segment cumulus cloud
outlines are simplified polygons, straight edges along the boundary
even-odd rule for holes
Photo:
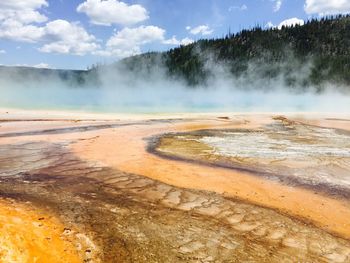
[[[6,54],[6,51],[4,50],[0,50],[0,54]]]
[[[280,29],[284,26],[286,27],[290,27],[296,25],[303,25],[305,24],[304,20],[296,18],[291,18],[283,21],[278,25],[277,26],[270,21],[265,25],[265,28],[276,28]]]
[[[107,45],[108,46],[129,46],[127,47],[143,44],[149,43],[153,41],[160,40],[164,39],[165,30],[156,26],[139,26],[141,27],[133,28],[125,28],[118,32],[108,40]]]
[[[177,39],[176,36],[173,36],[172,38],[164,40],[163,43],[163,44],[172,45],[188,45],[194,42],[194,40],[190,38],[187,37],[180,40]]]
[[[4,21],[11,20],[19,22],[24,24],[33,23],[39,23],[47,21],[47,17],[37,11],[29,9],[19,10],[3,9],[0,3],[0,21]]]
[[[154,26],[145,26],[144,25],[134,28],[129,28],[127,27],[117,32],[108,40],[104,49],[100,49],[92,52],[94,55],[120,58],[124,58],[129,56],[136,55],[141,53],[141,47],[146,44],[153,43],[159,43],[167,45],[187,45],[192,43],[195,41],[192,39],[187,37],[179,40],[174,35],[172,38],[168,39],[165,38],[166,31],[160,27]]]
[[[205,25],[202,25],[192,28],[188,26],[187,28],[186,26],[186,30],[188,30],[192,35],[196,35],[200,34],[204,36],[205,35],[209,35],[213,33],[213,31],[209,26]]]
[[[128,25],[132,25],[146,20],[149,18],[147,10],[142,6],[138,4],[130,5],[120,1],[116,0],[87,0],[81,4],[77,7],[77,11],[81,13],[85,13],[90,19],[93,24],[109,26],[113,24]]]
[[[284,26],[286,27],[290,27],[296,25],[304,25],[304,20],[296,18],[291,18],[286,20],[285,20],[281,22],[278,26],[279,30],[280,29]]]
[[[164,42],[165,30],[156,26],[140,26],[135,28],[129,28],[127,27],[117,32],[107,41],[105,50],[97,50],[96,52],[92,52],[96,55],[105,56],[113,56],[118,58],[122,58],[133,55],[140,54],[141,52],[141,46],[150,43],[159,41]]]
[[[41,29],[31,23],[41,23],[47,21],[47,17],[39,12],[38,10],[43,7],[48,6],[47,0],[8,0],[6,1],[0,1],[0,38],[8,39],[12,40],[30,42],[34,42],[38,40],[42,35]]]
[[[169,45],[187,45],[195,41],[188,37],[181,39],[177,39],[175,35],[169,39],[164,38],[166,31],[160,27],[154,26],[125,27],[117,32],[107,40],[103,48],[100,41],[93,35],[87,32],[83,25],[78,22],[72,22],[61,19],[50,21],[42,12],[42,8],[48,7],[48,0],[9,0],[0,2],[0,39],[6,39],[20,42],[37,43],[39,52],[81,55],[90,54],[101,56],[112,56],[118,58],[122,58],[141,53],[141,49],[143,45],[156,42],[160,44]],[[110,25],[114,24],[127,25],[133,24],[149,19],[147,10],[138,4],[131,5],[118,0],[86,0],[77,7],[78,12],[86,13],[90,18],[92,23],[104,25]],[[194,35],[210,35],[213,31],[207,25],[202,25],[194,28],[188,27],[187,30]]]
[[[42,38],[43,34],[43,28],[41,27],[35,26],[37,25],[24,24],[13,19],[6,19],[5,21],[1,21],[0,28],[0,38],[5,39],[24,42],[29,42],[33,43],[36,42]]]
[[[47,0],[25,0],[27,1],[22,0],[18,1],[19,0],[8,0],[0,2],[0,22],[2,23],[7,20],[12,20],[16,21],[20,23],[27,24],[34,22],[39,23],[47,21],[47,17],[37,10],[43,7],[48,6]]]
[[[43,33],[42,40],[50,43],[43,45],[39,50],[43,52],[49,53],[53,52],[56,53],[82,55],[92,52],[98,49],[99,47],[94,36],[87,33],[84,28],[77,23],[71,23],[67,21],[63,20],[56,20],[48,23],[43,29]]]
[[[46,0],[8,0],[0,2],[0,6],[1,8],[18,9],[34,9],[39,8],[42,6],[48,6],[48,4]]]
[[[23,42],[36,43],[42,43],[43,45],[39,50],[43,52],[49,53],[53,52],[57,53],[83,55],[99,48],[99,47],[94,36],[87,33],[83,27],[77,23],[73,23],[63,20],[48,21],[47,17],[40,13],[40,8],[48,6],[47,0],[7,0],[0,2],[0,38]],[[42,24],[43,22],[47,22],[46,24]]]
[[[0,38],[33,43],[45,43],[39,50],[43,52],[49,53],[53,52],[56,53],[82,55],[97,49],[99,47],[94,36],[87,33],[84,28],[77,23],[73,23],[63,20],[58,20],[52,21],[43,26],[29,25],[24,25],[18,22],[10,20],[12,21],[7,21],[0,26]]]
[[[318,14],[322,15],[326,14],[336,14],[343,13],[341,14],[350,13],[350,1],[348,0],[306,0],[306,2],[304,8],[306,13],[309,14]]]

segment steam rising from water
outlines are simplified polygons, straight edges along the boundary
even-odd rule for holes
[[[339,91],[338,87],[329,84],[322,93],[317,93],[313,87],[296,92],[285,86],[280,78],[269,80],[257,78],[253,69],[247,76],[239,78],[232,78],[217,66],[209,65],[216,69],[207,86],[197,87],[188,87],[183,80],[174,80],[167,77],[163,70],[159,69],[151,74],[123,72],[110,67],[102,68],[95,74],[101,84],[97,87],[89,81],[83,86],[71,86],[54,74],[47,77],[28,76],[24,79],[19,71],[13,73],[11,79],[3,75],[0,80],[0,107],[34,108],[41,109],[67,109],[116,112],[182,112],[232,111],[300,111],[335,112],[349,112],[350,95]]]

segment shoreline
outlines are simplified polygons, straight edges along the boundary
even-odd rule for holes
[[[68,120],[82,119],[83,120],[125,120],[142,119],[140,120],[149,119],[163,119],[182,118],[187,119],[199,117],[209,117],[247,115],[247,116],[262,115],[274,115],[272,116],[281,115],[292,116],[296,118],[301,117],[312,118],[328,118],[336,120],[340,117],[342,118],[338,119],[342,121],[350,119],[350,113],[340,112],[314,112],[302,111],[298,112],[290,111],[278,111],[280,112],[272,111],[233,111],[193,112],[185,112],[187,111],[179,112],[173,111],[141,113],[133,112],[104,112],[80,110],[48,109],[36,109],[14,108],[6,108],[0,107],[0,119],[4,120],[8,119],[19,120],[23,120],[40,119],[45,120],[50,119],[54,121],[63,119]]]

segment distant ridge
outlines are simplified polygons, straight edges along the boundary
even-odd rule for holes
[[[218,65],[223,65],[233,77],[246,77],[250,74],[255,74],[257,78],[271,79],[282,76],[284,83],[288,86],[297,86],[306,87],[310,85],[322,86],[324,82],[330,82],[348,86],[350,82],[350,16],[339,15],[309,20],[303,25],[297,25],[289,27],[263,29],[259,27],[248,30],[243,30],[236,34],[230,34],[223,38],[213,39],[204,39],[186,46],[181,46],[162,53],[154,52],[127,58],[115,64],[120,64],[132,71],[152,70],[156,64],[162,63],[165,67],[166,73],[171,77],[184,78],[190,86],[203,85],[212,74],[212,68]],[[305,72],[299,72],[302,67]]]
[[[210,85],[211,79],[222,77],[239,80],[243,83],[254,81],[258,83],[276,80],[284,87],[301,90],[313,87],[320,91],[328,84],[342,87],[349,91],[350,87],[350,16],[340,15],[309,20],[303,25],[297,25],[289,27],[263,29],[259,27],[248,30],[243,30],[236,34],[229,34],[225,37],[214,39],[203,39],[188,45],[175,48],[165,52],[151,52],[123,59],[110,65],[94,66],[87,70],[70,70],[44,69],[25,67],[10,67],[0,66],[0,79],[26,83],[27,80],[45,81],[50,77],[58,79],[69,86],[101,86],[103,73],[108,71],[110,75],[127,75],[130,79],[130,84],[134,78],[151,79],[161,74],[167,78],[182,81],[190,87]]]

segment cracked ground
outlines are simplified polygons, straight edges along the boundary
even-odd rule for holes
[[[59,232],[58,236],[68,242],[76,251],[81,262],[350,262],[350,241],[320,229],[304,218],[292,217],[276,210],[251,203],[235,197],[209,191],[183,188],[162,182],[152,178],[121,170],[98,161],[94,162],[79,157],[71,148],[82,142],[88,144],[98,140],[101,131],[118,129],[119,123],[98,124],[90,123],[68,123],[62,128],[56,129],[52,128],[38,129],[36,123],[30,131],[4,131],[0,136],[5,139],[0,143],[0,199],[13,205],[23,205],[34,211],[43,211],[59,221],[55,229]],[[15,258],[17,253],[24,253],[19,250],[14,252],[1,247],[0,255]],[[152,125],[158,121],[128,123],[129,128]],[[49,218],[40,216],[40,212],[33,222],[45,224]],[[2,232],[2,240],[7,236]],[[80,133],[85,133],[82,139]]]

